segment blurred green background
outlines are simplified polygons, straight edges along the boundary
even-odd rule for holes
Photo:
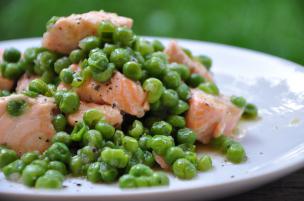
[[[45,29],[45,22],[53,15],[61,16],[70,14],[102,9],[109,11],[116,12],[122,15],[130,17],[135,20],[134,29],[137,34],[184,38],[216,42],[228,44],[258,50],[282,57],[304,65],[304,0],[0,0],[0,40],[4,40],[18,38],[41,36]]]

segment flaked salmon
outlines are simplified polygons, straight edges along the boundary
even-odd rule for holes
[[[147,93],[143,89],[140,84],[133,81],[129,79],[119,72],[117,70],[113,75],[111,79],[106,83],[101,83],[97,82],[91,78],[86,81],[79,87],[75,89],[81,100],[88,102],[93,102],[99,104],[107,104],[117,108],[124,112],[135,116],[140,117],[144,116],[145,112],[149,110],[149,104],[147,100]],[[69,87],[63,84],[58,85],[58,89],[69,89]],[[76,65],[72,65],[70,68],[74,71],[80,68]]]
[[[190,58],[177,43],[176,41],[171,41],[165,49],[164,52],[168,55],[168,59],[170,63],[178,63],[187,65],[190,69],[191,73],[195,73],[199,74],[203,77],[210,81],[212,81],[212,77],[207,68],[197,61],[193,59]]]
[[[170,170],[170,165],[166,163],[165,159],[161,156],[156,154],[154,154],[154,158],[156,162],[162,169],[166,170]]]
[[[69,115],[68,118],[68,120],[69,124],[73,126],[74,125],[78,122],[82,121],[83,117],[83,114],[90,109],[96,109],[100,111],[104,115],[106,122],[116,127],[119,127],[121,124],[123,120],[123,118],[119,110],[108,105],[101,105],[93,103],[88,103],[81,101],[80,104],[79,108],[77,112]]]
[[[241,117],[243,110],[239,108],[232,104],[228,98],[223,96],[215,96],[207,94],[200,90],[196,89],[191,89],[192,96],[189,102],[189,109],[186,115],[186,123],[187,127],[191,128],[197,135],[197,140],[198,140],[204,143],[208,143],[212,137],[218,136],[222,134],[227,135],[231,135],[233,130],[236,126],[238,122]]]
[[[81,14],[74,14],[67,17],[62,17],[57,20],[47,31],[43,36],[42,46],[46,48],[57,52],[66,54],[70,52],[78,47],[78,42],[87,36],[96,35],[99,24],[103,21],[109,21],[117,26],[122,26],[130,28],[132,27],[133,21],[132,19],[125,17],[121,17],[114,13],[107,13],[103,11],[92,11],[87,13]]]
[[[5,145],[13,149],[20,155],[26,152],[31,151],[37,151],[42,152],[48,148],[51,142],[52,138],[55,133],[55,130],[52,124],[53,111],[55,110],[56,106],[53,98],[43,97],[45,96],[39,96],[36,98],[30,98],[21,94],[15,94],[5,97],[0,97],[0,144]],[[17,99],[21,99],[27,102],[27,106],[23,114],[19,116],[12,116],[8,113],[6,108],[9,101],[12,100],[16,100]]]

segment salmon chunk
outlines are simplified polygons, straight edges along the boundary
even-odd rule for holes
[[[145,112],[149,110],[149,104],[147,101],[147,93],[143,89],[140,84],[133,81],[127,78],[122,74],[116,70],[111,79],[106,83],[101,83],[97,82],[91,78],[79,87],[74,89],[82,100],[87,102],[91,102],[99,104],[107,104],[117,108],[122,111],[131,115],[135,116],[140,117],[144,116]],[[57,89],[69,89],[70,87],[65,84],[60,84]],[[78,71],[79,67],[74,64],[70,66],[70,69],[74,71]]]
[[[48,148],[51,142],[51,137],[55,134],[55,130],[52,124],[53,110],[55,110],[56,106],[53,98],[48,98],[43,96],[39,96],[35,99],[25,96],[21,94],[14,94],[9,96],[0,98],[0,145],[5,145],[14,150],[20,155],[26,152],[31,151],[37,151],[42,152]],[[8,113],[6,108],[9,101],[11,100],[21,99],[23,100],[28,104],[23,114],[19,116],[12,116]]]
[[[11,90],[13,88],[14,82],[15,81],[6,78],[1,75],[1,72],[0,75],[0,90]],[[3,52],[4,50],[0,48],[0,63],[2,60]]]
[[[200,90],[196,89],[192,89],[192,96],[189,102],[189,109],[186,115],[186,123],[187,127],[191,128],[197,135],[197,140],[207,144],[211,138],[218,136],[222,134],[227,135],[231,135],[239,120],[242,114],[243,110],[233,105],[227,97],[221,96],[215,96],[207,94]]]
[[[66,54],[70,52],[78,47],[78,42],[82,39],[88,36],[97,34],[97,30],[100,22],[105,21],[109,21],[117,26],[122,26],[130,28],[132,27],[133,21],[132,19],[125,17],[121,17],[114,13],[107,13],[103,11],[92,11],[87,13],[81,14],[74,14],[67,17],[62,17],[57,20],[54,25],[51,26],[43,36],[42,46],[46,48],[57,52]]]
[[[168,55],[168,59],[170,63],[177,63],[187,65],[190,69],[191,73],[195,73],[199,74],[203,77],[210,81],[212,81],[212,77],[205,66],[204,66],[199,62],[189,57],[177,43],[176,41],[171,41],[167,47],[165,48],[164,52]]]
[[[77,122],[82,121],[83,117],[83,114],[90,109],[96,109],[102,113],[103,113],[106,121],[107,122],[112,125],[116,127],[119,127],[121,124],[123,120],[123,118],[119,110],[108,105],[100,105],[93,103],[88,103],[80,101],[80,106],[77,112],[69,115],[68,117],[68,121],[70,125],[74,126]]]
[[[16,90],[15,88],[16,93],[22,93],[20,92],[28,90],[29,83],[33,80],[39,77],[34,75],[30,75],[26,73],[24,74],[20,77],[20,78],[17,83]]]
[[[14,81],[9,79],[5,78],[0,74],[0,90],[9,90],[9,91],[13,88],[14,84]]]

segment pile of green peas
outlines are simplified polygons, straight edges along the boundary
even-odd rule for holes
[[[68,55],[59,54],[40,47],[27,48],[22,57],[20,52],[12,47],[4,50],[3,61],[0,65],[1,75],[9,79],[17,80],[25,72],[40,77],[31,81],[27,90],[22,93],[27,96],[35,98],[39,95],[54,97],[60,112],[53,117],[52,123],[56,131],[56,135],[52,139],[52,144],[44,153],[30,152],[23,154],[20,158],[15,151],[0,146],[0,167],[7,179],[21,182],[30,187],[43,188],[61,188],[65,175],[83,176],[93,183],[102,182],[109,183],[118,181],[121,188],[134,188],[169,185],[168,176],[162,172],[156,172],[152,169],[156,164],[155,157],[162,157],[174,175],[181,179],[190,179],[196,176],[198,171],[209,171],[212,167],[212,161],[210,156],[206,155],[198,156],[195,150],[196,134],[186,126],[184,115],[189,108],[188,101],[191,97],[190,88],[196,88],[215,96],[220,94],[219,90],[215,84],[195,73],[191,74],[189,69],[186,65],[168,62],[167,56],[163,52],[164,46],[159,40],[148,41],[135,35],[132,30],[125,27],[116,27],[109,22],[101,22],[96,36],[89,36],[79,41],[79,48],[74,50]],[[104,116],[100,111],[92,109],[85,112],[82,120],[72,127],[67,124],[67,115],[74,113],[78,110],[80,103],[78,95],[72,90],[56,90],[59,83],[69,84],[73,88],[79,87],[90,77],[97,82],[104,83],[110,79],[115,71],[120,71],[128,78],[141,84],[146,93],[151,110],[141,119],[130,117],[131,125],[123,126],[120,130],[115,128],[104,120]],[[234,163],[240,163],[246,159],[244,148],[238,143],[226,137],[222,136],[213,140],[211,144],[226,155],[227,159]],[[238,107],[244,109],[243,116],[247,118],[253,118],[257,116],[257,108],[242,97],[231,96],[231,102]],[[12,116],[21,115],[26,105],[23,101],[18,100],[9,104],[8,111]],[[185,53],[203,65],[210,71],[212,60],[205,55],[193,56],[190,50],[184,49]],[[68,67],[72,64],[79,64],[81,69],[78,73],[73,71]],[[9,96],[11,91],[1,90],[0,96]],[[52,18],[46,26],[50,26],[58,18]]]

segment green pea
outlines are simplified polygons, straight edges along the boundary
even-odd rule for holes
[[[59,171],[55,170],[47,170],[44,175],[45,176],[46,176],[58,179],[58,181],[59,179],[62,183],[64,179],[64,175]]]
[[[154,48],[152,44],[148,41],[142,39],[138,39],[135,43],[135,50],[141,53],[141,55],[145,56],[154,52]]]
[[[66,91],[64,90],[57,90],[54,94],[55,101],[58,106],[61,101],[64,93],[66,93]]]
[[[174,127],[177,128],[184,128],[186,126],[186,122],[184,117],[183,116],[175,115],[171,115],[167,117],[166,121]]]
[[[163,85],[161,81],[155,78],[149,78],[145,80],[143,84],[143,88],[148,94],[148,102],[150,103],[154,103],[160,99],[162,95],[164,90]]]
[[[227,137],[223,135],[220,136],[212,139],[212,140],[210,144],[215,148],[220,150],[225,153],[226,153],[228,149],[231,145],[235,143],[233,140],[228,137]]]
[[[65,129],[67,122],[67,121],[64,115],[60,114],[59,114],[55,116],[54,115],[52,122],[53,125],[56,131],[61,131],[65,130]]]
[[[184,158],[186,159],[196,166],[197,166],[197,154],[195,152],[189,151],[185,151],[185,157]]]
[[[28,152],[23,154],[20,159],[27,165],[31,163],[33,161],[39,158],[39,156],[38,152],[34,151],[32,152]]]
[[[205,55],[200,55],[196,57],[197,60],[207,68],[207,70],[211,70],[210,69],[212,65],[212,61],[211,58]]]
[[[172,137],[170,136],[158,135],[154,135],[151,141],[151,147],[156,154],[161,155],[163,156],[170,147],[174,146],[174,141]]]
[[[100,38],[102,42],[112,42],[113,38],[113,33],[115,32],[116,28],[111,22],[107,21],[102,21],[104,22],[101,22],[98,28],[97,33],[97,34]]]
[[[207,171],[211,169],[212,167],[212,161],[211,157],[207,155],[202,155],[204,156],[201,156],[197,162],[197,169],[200,171]]]
[[[150,186],[150,184],[151,178],[147,176],[139,176],[141,177],[137,177],[135,181],[136,182],[136,186],[139,188],[142,187],[146,187]]]
[[[174,89],[178,88],[178,87],[181,83],[181,78],[178,72],[170,70],[167,70],[163,77],[163,81],[165,86],[168,88]]]
[[[41,66],[39,67],[45,71],[46,70],[52,70],[52,67],[57,58],[57,55],[55,53],[48,51],[43,51],[38,54],[36,59],[35,62],[36,65]]]
[[[39,165],[40,166],[46,170],[47,170],[48,164],[49,163],[48,159],[37,159],[31,162],[31,164],[35,165]]]
[[[172,147],[168,149],[165,155],[165,160],[168,164],[172,165],[177,159],[185,157],[185,154],[183,150],[179,147]]]
[[[61,18],[57,16],[53,16],[47,21],[46,26],[46,30],[47,30],[51,29],[54,24]]]
[[[67,57],[63,57],[59,59],[54,63],[54,69],[57,74],[58,74],[64,69],[69,67],[70,64],[71,66],[71,62],[69,58]]]
[[[14,181],[18,181],[20,179],[22,172],[26,165],[22,160],[17,160],[13,162],[12,162],[2,168],[2,171],[6,178],[6,179]]]
[[[91,147],[102,148],[104,144],[103,138],[100,132],[96,130],[91,130],[87,131],[83,136],[83,140],[82,138],[83,144],[91,146]]]
[[[4,71],[3,76],[9,79],[16,79],[22,75],[23,71],[23,70],[18,63],[7,63],[5,66],[5,67]]]
[[[248,118],[256,118],[258,115],[258,110],[256,106],[253,104],[250,103],[246,104],[243,114],[243,117]]]
[[[154,50],[155,51],[163,51],[165,47],[164,46],[159,40],[153,40],[152,43]]]
[[[136,177],[133,176],[128,174],[123,175],[121,178],[120,176],[119,183],[119,187],[122,188],[136,188],[137,186],[136,181]]]
[[[28,106],[28,104],[25,100],[21,99],[11,99],[13,100],[9,100],[6,106],[6,111],[12,116],[19,116],[23,114],[26,110]]]
[[[231,96],[231,97],[230,99],[232,103],[236,106],[240,108],[244,108],[245,107],[247,103],[246,99],[240,96],[239,97],[235,96]]]
[[[83,165],[84,165],[82,160],[80,156],[78,155],[76,155],[72,157],[70,162],[69,164],[72,175],[77,176],[78,176],[82,175],[83,171]]]
[[[93,49],[96,48],[98,48],[100,44],[100,39],[98,37],[94,36],[89,36],[79,41],[79,47],[86,52],[88,52]]]
[[[183,80],[187,80],[190,76],[190,71],[189,67],[185,66],[187,65],[182,64],[172,63],[173,64],[169,64],[168,67],[171,70],[176,72],[181,76],[179,77]]]
[[[92,182],[95,183],[100,182],[102,178],[101,179],[100,168],[100,162],[96,162],[91,164],[90,164],[87,170],[87,179]]]
[[[197,172],[196,173],[196,168],[191,162],[186,159],[182,158],[176,160],[173,165],[172,168],[174,175],[181,179],[185,179],[187,180],[191,179],[196,176]]]
[[[113,142],[114,142],[116,146],[121,146],[123,141],[123,137],[125,136],[123,132],[124,131],[118,130],[116,130],[113,137]]]
[[[21,55],[20,51],[15,48],[11,48],[13,47],[9,48],[6,48],[3,53],[3,59],[8,62],[18,62],[21,56]]]
[[[154,135],[170,135],[172,131],[172,126],[168,123],[164,121],[158,121],[160,122],[156,122],[152,125],[151,129],[151,133]]]
[[[101,72],[95,72],[95,70],[92,74],[93,79],[99,82],[106,82],[110,80],[115,70],[115,65],[113,63],[109,63],[107,69],[105,71]]]
[[[39,94],[35,92],[27,90],[20,93],[24,94],[26,96],[33,98],[37,97]]]
[[[118,170],[114,167],[113,167],[106,163],[102,162],[100,164],[100,172],[102,180],[102,181],[107,182],[112,182],[116,180],[118,176]]]
[[[52,83],[55,78],[55,73],[53,71],[49,70],[46,71],[45,70],[42,74],[40,79],[46,83]]]
[[[139,146],[138,141],[134,138],[129,136],[125,136],[122,141],[123,145],[124,148],[128,151],[132,153],[136,151],[137,150]]]
[[[65,93],[64,93],[61,100],[59,105],[59,109],[64,113],[66,114],[70,114],[76,112],[78,110],[80,103],[79,96],[74,92],[67,92]]]
[[[52,139],[52,143],[54,143],[59,142],[64,144],[68,146],[71,144],[71,136],[67,133],[63,131],[59,131],[61,132],[58,132],[54,135]]]
[[[151,177],[151,182],[152,180],[154,184],[158,186],[164,186],[169,185],[169,179],[167,175],[168,174],[166,174],[163,172],[155,172]]]
[[[246,154],[244,148],[238,143],[234,143],[230,145],[228,149],[226,155],[228,160],[234,163],[240,163],[244,161],[246,157]]]
[[[146,134],[142,136],[139,138],[138,144],[139,142],[139,147],[144,150],[148,150],[150,148],[149,145],[150,141],[151,143],[152,136],[150,135],[146,135]]]
[[[128,132],[129,135],[137,139],[143,134],[144,130],[144,128],[142,122],[138,121],[140,120],[135,120],[132,124],[132,125],[129,131]]]
[[[48,168],[46,169],[51,170],[55,170],[59,172],[63,175],[65,175],[69,172],[67,172],[66,165],[63,163],[59,161],[50,161],[48,165]]]
[[[22,177],[21,175],[22,181],[23,183],[28,186],[34,186],[37,179],[45,173],[45,169],[42,167],[38,165],[32,164],[28,165],[27,165],[22,172]]]
[[[71,84],[73,80],[73,71],[67,68],[65,69],[64,69],[61,71],[59,76],[61,81],[65,83],[66,84]]]
[[[204,83],[202,83],[197,87],[201,90],[208,94],[217,95],[215,96],[219,95],[219,90],[217,86],[214,83],[208,82]]]
[[[70,61],[74,64],[77,64],[82,60],[85,58],[85,54],[83,50],[77,49],[73,50],[69,55],[69,57]]]
[[[99,49],[94,49],[93,53],[91,50],[91,52],[88,60],[88,64],[93,71],[103,71],[107,68],[109,61],[107,57],[103,51]]]
[[[110,56],[110,62],[114,63],[117,68],[120,69],[122,68],[124,64],[128,62],[131,59],[129,51],[126,49],[120,48],[118,48],[113,51],[112,52]]]
[[[74,126],[73,130],[71,134],[71,140],[76,141],[78,142],[82,140],[83,136],[89,129],[83,122],[77,122]]]
[[[180,100],[178,100],[178,104],[175,107],[171,108],[170,112],[171,114],[180,115],[186,112],[189,108],[189,106],[187,102]]]
[[[43,95],[47,93],[49,89],[48,90],[48,86],[43,80],[39,79],[36,79],[32,80],[29,84],[29,90]]]
[[[107,140],[112,138],[115,132],[115,128],[111,125],[105,122],[101,121],[100,121],[96,124],[95,129],[99,131],[106,140],[107,138]]]
[[[155,163],[155,161],[152,153],[148,151],[144,151],[143,154],[143,164],[148,165],[146,166],[152,167]]]
[[[141,79],[142,75],[142,70],[140,64],[136,62],[130,61],[126,63],[123,66],[123,74],[127,77],[131,79],[136,81]]]
[[[95,127],[96,123],[105,116],[98,110],[96,109],[90,109],[88,110],[84,113],[83,118],[84,122],[90,127]]]
[[[30,47],[32,48],[28,48],[24,51],[24,55],[23,56],[26,62],[27,61],[28,63],[32,63],[36,58],[39,53],[43,51],[43,48],[35,47]]]
[[[114,32],[113,37],[114,43],[123,46],[127,46],[131,45],[134,40],[133,33],[134,32],[130,29],[125,27],[117,27],[117,28]]]
[[[127,166],[129,159],[129,157],[127,153],[125,153],[123,149],[117,149],[105,148],[101,153],[101,159],[105,162],[114,167],[121,168],[123,168]]]
[[[178,95],[175,90],[169,89],[165,89],[162,94],[161,97],[161,102],[163,105],[163,106],[167,107],[172,108],[178,105],[179,99],[178,100]]]
[[[146,64],[145,63],[145,61],[144,57],[139,53],[141,52],[135,51],[133,53],[133,59],[137,60],[135,61],[142,65]]]
[[[97,149],[94,147],[90,146],[86,146],[82,148],[77,151],[77,155],[79,155],[83,163],[90,163],[96,161],[99,153]]]
[[[117,48],[119,47],[113,44],[106,43],[104,46],[103,51],[106,55],[108,58],[109,58],[112,52]]]
[[[62,188],[62,182],[64,182],[57,177],[54,177],[50,175],[51,176],[45,175],[40,177],[39,177],[36,182],[35,187],[35,188],[52,189],[58,189]]]
[[[1,90],[0,93],[0,97],[3,97],[11,95],[9,94],[11,93],[7,90]]]
[[[155,77],[160,78],[164,74],[166,66],[165,65],[163,61],[163,60],[158,57],[152,57],[145,62],[144,69],[147,70],[148,74],[152,77]]]
[[[183,128],[183,129],[178,130],[177,135],[177,142],[180,144],[189,144],[191,145],[195,143],[196,139],[196,135],[191,129],[187,128]]]
[[[52,161],[60,161],[67,164],[69,163],[71,156],[71,154],[68,148],[65,144],[58,142],[56,142],[49,147],[45,153],[48,158]]]
[[[134,165],[129,171],[129,174],[135,176],[135,177],[146,176],[151,176],[153,174],[153,170],[149,167],[143,164],[136,164],[138,165]]]
[[[187,81],[187,84],[190,86],[194,88],[201,84],[202,83],[206,82],[205,81],[205,80],[201,75],[194,73],[192,74],[191,74]]]

